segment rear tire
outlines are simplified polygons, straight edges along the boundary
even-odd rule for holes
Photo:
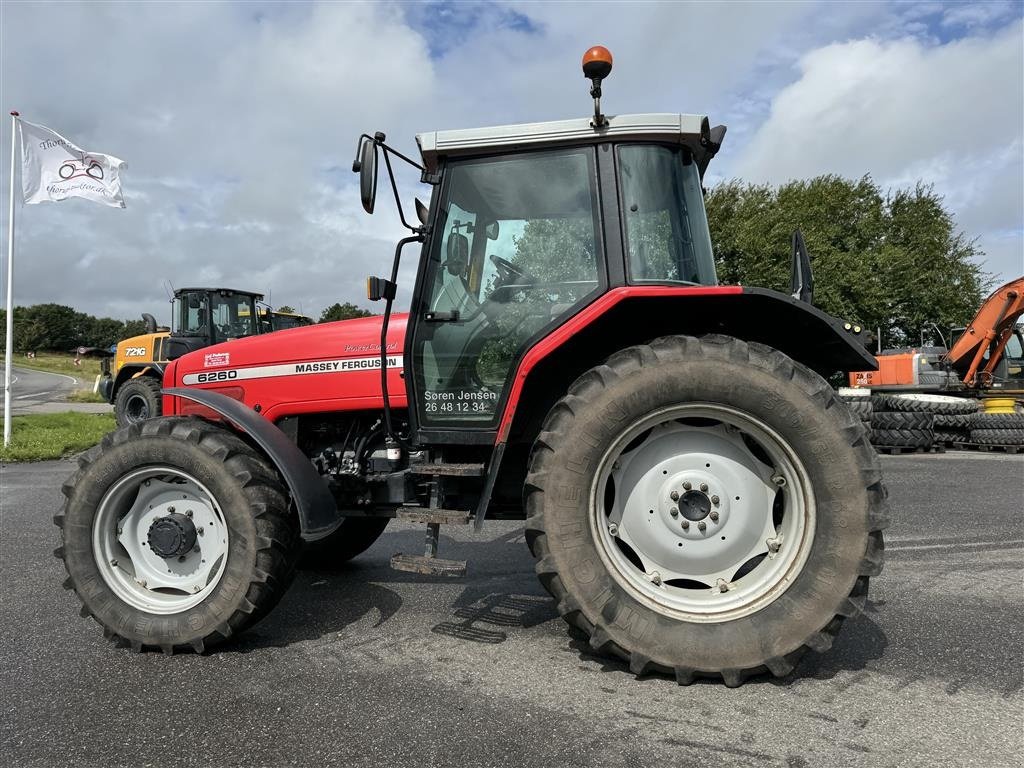
[[[585,633],[593,650],[625,659],[635,675],[656,671],[671,673],[683,685],[698,677],[720,678],[731,687],[753,673],[789,674],[806,650],[827,651],[844,619],[859,613],[867,596],[869,578],[880,573],[883,556],[882,530],[888,523],[886,495],[877,458],[859,421],[819,376],[774,349],[724,336],[697,338],[677,336],[626,349],[581,376],[548,414],[532,453],[525,491],[527,541],[537,561],[536,572],[565,620]],[[727,572],[739,566],[726,588],[676,576],[701,570],[701,555],[720,545],[720,532],[747,535],[741,520],[794,534],[773,551],[787,569],[775,574],[768,553],[741,563],[726,554],[720,558]],[[703,489],[726,502],[708,535],[692,536],[698,521],[681,533],[681,519],[699,514],[704,498],[682,515],[662,491],[688,472]],[[734,500],[731,464],[753,491],[749,503]],[[641,498],[644,509],[631,513],[634,490],[656,488],[658,494]],[[657,459],[659,447],[674,441],[691,448]],[[643,560],[655,568],[671,562],[673,579],[663,580]],[[650,552],[638,543],[657,526]],[[622,538],[636,530],[637,551]],[[612,524],[618,505],[624,509],[617,525]],[[776,477],[792,478],[775,490]]]
[[[188,647],[199,653],[252,626],[276,604],[292,579],[301,543],[296,516],[291,512],[287,493],[274,467],[230,430],[195,418],[172,417],[143,421],[106,435],[101,444],[80,457],[78,471],[62,486],[67,502],[53,521],[61,530],[61,544],[53,553],[63,561],[68,574],[64,587],[75,592],[82,603],[81,615],[95,618],[107,637],[138,651],[156,647],[168,654]]]
[[[119,427],[124,427],[162,415],[161,382],[152,376],[144,375],[138,378],[129,380],[121,386],[115,399],[115,419]]]

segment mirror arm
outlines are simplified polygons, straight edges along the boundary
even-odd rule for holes
[[[384,147],[384,158],[393,191],[394,197],[402,225],[408,229],[416,235],[421,235],[425,233],[425,228],[411,225],[407,222],[401,202],[392,166],[389,155],[389,148],[381,142],[380,146]],[[409,163],[408,159],[403,157]]]

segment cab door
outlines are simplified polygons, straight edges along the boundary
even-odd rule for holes
[[[517,363],[532,344],[602,292],[606,284],[602,239],[595,148],[591,146],[450,162],[446,168],[431,240],[421,272],[413,308],[406,364],[410,401],[421,437],[448,432],[489,432],[495,430]]]

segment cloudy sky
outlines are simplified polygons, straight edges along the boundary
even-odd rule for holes
[[[999,280],[1024,273],[1024,30],[1021,3],[758,2],[754,3],[219,3],[20,3],[0,3],[0,106],[55,129],[85,149],[124,158],[125,211],[77,200],[22,207],[17,193],[16,303],[60,302],[99,315],[129,318],[147,310],[167,321],[165,284],[224,284],[271,292],[274,305],[289,304],[314,315],[337,300],[363,303],[364,276],[387,271],[400,228],[391,200],[381,195],[375,216],[364,215],[350,168],[358,134],[382,129],[399,150],[414,154],[416,131],[586,116],[590,107],[578,60],[589,44],[605,44],[615,55],[615,70],[605,86],[604,107],[608,113],[664,111],[704,113],[730,127],[725,147],[710,169],[710,183],[729,177],[775,182],[832,172],[854,177],[869,173],[886,187],[931,182],[945,197],[961,228],[985,251],[984,268]],[[7,237],[10,120],[2,129],[3,243]],[[410,168],[402,191],[410,204],[418,185]]]

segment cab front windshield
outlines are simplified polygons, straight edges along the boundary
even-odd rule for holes
[[[218,291],[213,293],[201,292],[192,292],[180,295],[176,300],[178,306],[176,335],[207,338],[213,343],[257,334],[257,317],[255,299],[252,295],[240,294],[229,291]]]

